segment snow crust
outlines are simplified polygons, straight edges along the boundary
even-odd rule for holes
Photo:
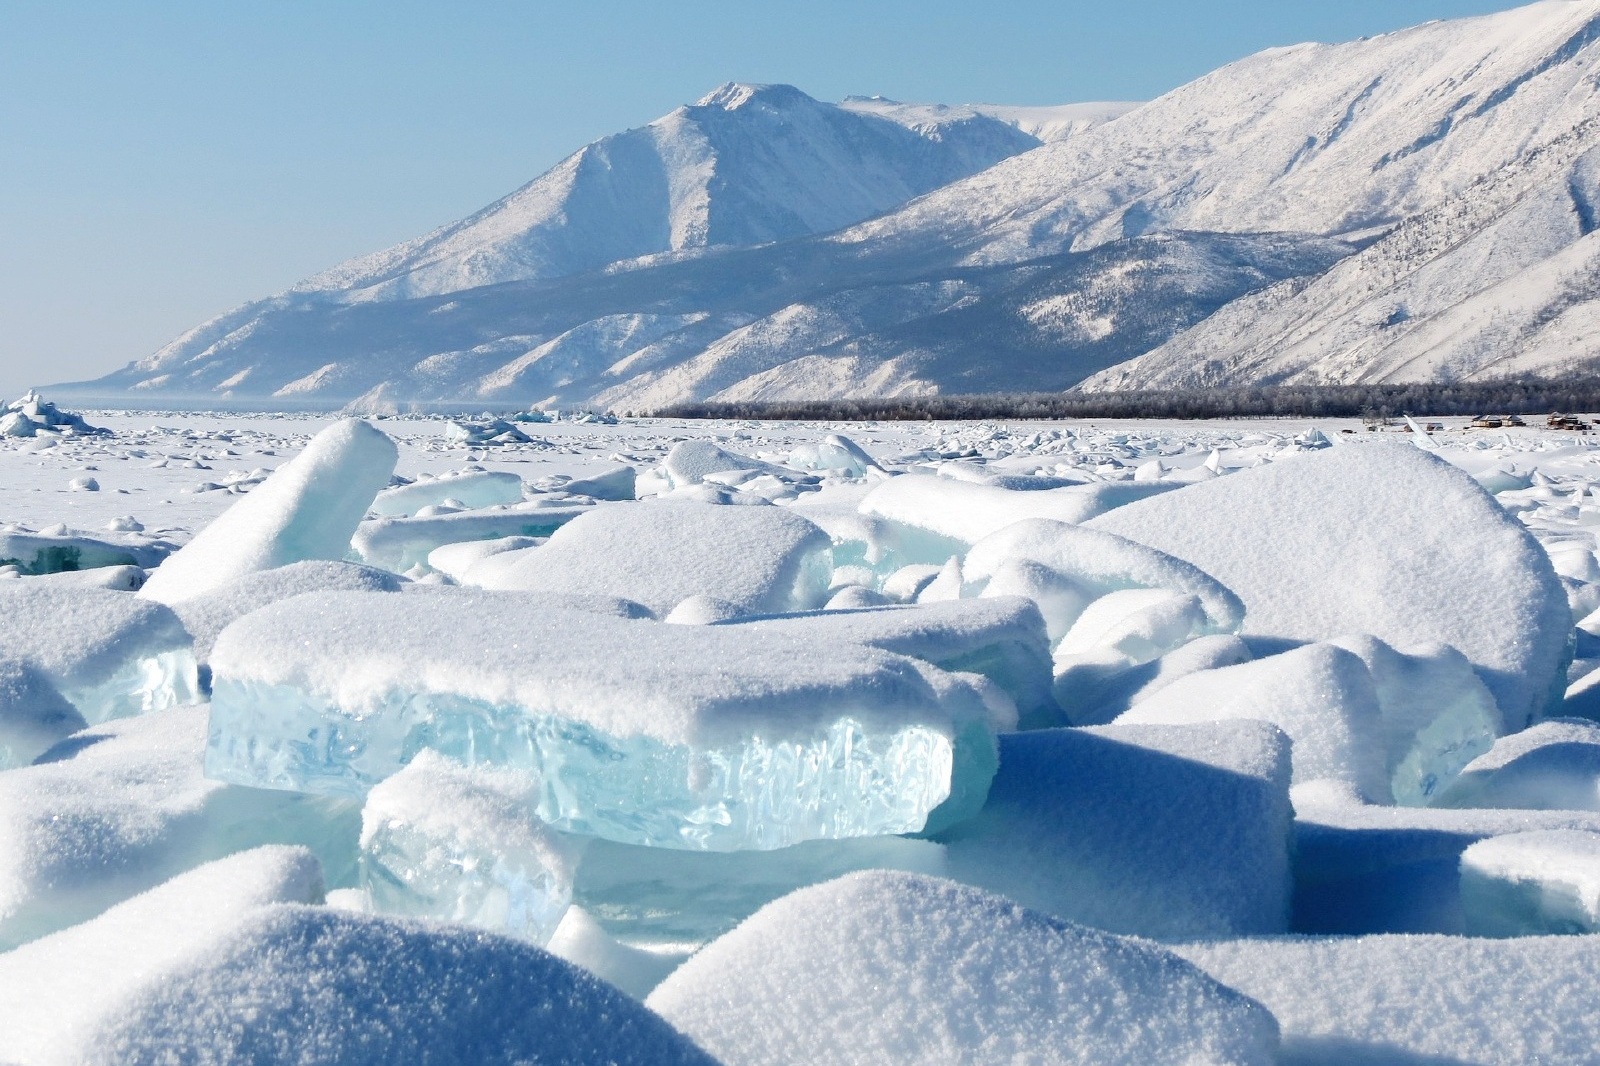
[[[1261,1006],[1208,979],[1162,949],[1052,920],[993,895],[938,879],[882,872],[857,874],[798,892],[768,906],[734,931],[701,951],[652,992],[646,1003],[729,1066],[802,1060],[847,1063],[954,1063],[983,1060],[1022,1063],[1270,1063],[1276,1061],[1277,1025]]]

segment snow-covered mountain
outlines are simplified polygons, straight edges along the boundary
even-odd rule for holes
[[[1528,7],[1340,44],[1276,48],[1232,64],[1146,104],[1044,109],[910,105],[870,97],[827,106],[786,87],[729,86],[644,128],[597,142],[499,204],[417,241],[334,269],[280,295],[224,315],[93,386],[98,390],[344,399],[482,399],[649,407],[687,398],[764,398],[1084,387],[1475,377],[1512,371],[1549,373],[1594,359],[1594,172],[1588,153],[1600,145],[1600,0],[1546,0]]]

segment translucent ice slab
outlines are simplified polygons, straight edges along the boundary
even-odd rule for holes
[[[372,790],[362,811],[361,877],[369,911],[426,917],[460,922],[524,938],[541,945],[548,942],[571,902],[575,844],[539,822],[532,809],[537,793],[531,777],[511,771],[466,767],[426,750],[403,769]]]
[[[985,699],[1005,699],[978,677],[950,674],[915,659],[850,643],[815,645],[794,638],[719,626],[670,626],[548,607],[537,594],[462,592],[420,597],[357,593],[314,594],[275,604],[234,623],[216,644],[207,773],[217,779],[271,788],[360,796],[428,748],[472,765],[489,764],[529,771],[538,779],[538,816],[560,829],[630,843],[718,851],[779,848],[806,840],[935,830],[978,810],[998,763]]]

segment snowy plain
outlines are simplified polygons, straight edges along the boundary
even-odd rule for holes
[[[793,423],[567,420],[95,411],[53,427],[36,403],[0,442],[0,1062],[852,1062],[1583,1063],[1600,1040],[1600,871],[1600,436],[1531,428],[1365,427],[1361,422]]]

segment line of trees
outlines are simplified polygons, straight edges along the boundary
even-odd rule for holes
[[[1600,412],[1600,377],[1562,380],[1514,380],[1485,382],[1219,388],[1101,393],[1048,393],[926,396],[897,398],[753,402],[688,402],[649,412],[653,417],[802,421],[1055,419],[1127,418],[1132,419],[1208,419],[1238,417],[1336,417],[1393,418],[1405,413],[1416,417]]]

